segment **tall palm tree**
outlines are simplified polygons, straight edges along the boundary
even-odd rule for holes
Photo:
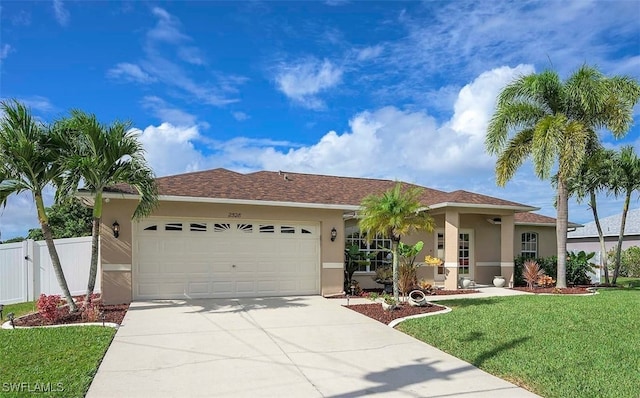
[[[605,243],[604,234],[600,222],[597,207],[597,193],[603,191],[608,191],[612,189],[613,179],[614,158],[616,155],[615,151],[598,148],[585,160],[577,174],[568,181],[569,194],[577,196],[576,197],[579,204],[589,195],[589,202],[588,206],[591,208],[598,233],[601,251],[601,265],[604,270],[606,284],[610,282],[607,261],[607,251]]]
[[[615,164],[613,182],[614,180],[614,191],[616,196],[624,194],[625,199],[624,201],[617,247],[616,248],[615,265],[612,283],[616,284],[621,264],[621,254],[627,215],[631,197],[634,191],[640,190],[640,159],[634,151],[632,146],[624,146],[616,156],[614,164]]]
[[[377,235],[381,235],[390,239],[392,244],[391,250],[393,257],[393,291],[395,300],[399,301],[398,274],[398,246],[402,237],[419,230],[429,232],[433,231],[435,225],[433,219],[428,213],[426,208],[420,202],[421,188],[412,188],[402,191],[402,184],[398,182],[394,187],[380,195],[370,195],[364,198],[361,204],[359,226],[360,230],[367,233],[367,238],[371,239]]]
[[[135,188],[141,197],[132,217],[136,219],[149,215],[156,205],[158,197],[154,174],[144,158],[144,150],[137,134],[132,131],[130,123],[117,121],[109,125],[105,125],[99,122],[94,114],[88,114],[79,110],[72,110],[70,117],[57,122],[59,143],[64,148],[60,163],[66,171],[59,192],[61,196],[70,197],[77,191],[81,180],[84,184],[84,189],[90,192],[94,200],[93,213],[91,262],[85,302],[89,303],[95,286],[98,258],[98,247],[102,215],[103,193],[106,187],[120,183],[125,183]],[[70,136],[74,139],[64,139]]]
[[[549,179],[554,169],[557,180],[556,188],[557,218],[556,225],[558,266],[557,287],[566,287],[566,250],[568,215],[568,180],[576,174],[588,153],[588,149],[597,147],[599,139],[596,131],[603,128],[610,130],[616,138],[622,137],[631,126],[633,107],[640,97],[640,85],[630,77],[605,77],[595,68],[584,65],[563,82],[555,71],[549,71],[520,77],[505,87],[499,95],[495,112],[488,126],[485,144],[488,153],[498,156],[495,169],[497,185],[504,186],[528,157],[532,159],[535,173],[540,179]]]
[[[70,293],[53,239],[48,217],[43,200],[43,192],[46,186],[57,183],[62,173],[60,166],[55,162],[59,154],[55,145],[52,145],[52,137],[50,127],[34,119],[29,109],[18,101],[1,101],[0,108],[4,113],[0,120],[0,205],[5,206],[10,195],[29,191],[33,196],[37,212],[38,219],[43,233],[58,283],[69,306],[71,312],[77,311],[77,307]]]

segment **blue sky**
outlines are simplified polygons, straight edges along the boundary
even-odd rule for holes
[[[0,97],[22,99],[40,119],[50,122],[76,107],[95,114],[104,122],[128,118],[140,132],[149,159],[158,176],[221,167],[243,172],[266,169],[379,178],[400,179],[443,190],[465,189],[541,207],[540,213],[554,216],[553,193],[548,182],[536,180],[528,163],[505,188],[496,187],[493,172],[494,160],[484,153],[484,133],[498,91],[515,77],[552,67],[565,77],[583,63],[597,65],[606,74],[628,74],[640,80],[640,1],[478,1],[375,2],[331,0],[323,2],[101,1],[2,1],[0,12]],[[0,216],[2,239],[22,234],[37,225],[34,206],[28,196],[12,197]],[[604,131],[603,140],[610,147],[632,144],[640,153],[640,128],[636,126],[623,140],[615,141]],[[571,221],[588,222],[591,216],[586,206],[573,203],[570,210]],[[620,213],[622,201],[602,197],[602,216]],[[639,207],[636,194],[632,207]],[[633,115],[638,125],[640,111]]]

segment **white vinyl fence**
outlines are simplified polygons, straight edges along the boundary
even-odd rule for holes
[[[0,244],[0,304],[8,304],[29,301],[37,299],[41,293],[49,295],[62,293],[56,278],[45,241],[26,240],[20,243]],[[58,239],[54,241],[58,252],[66,280],[72,295],[80,295],[86,293],[91,255],[91,237],[83,237],[79,238]],[[100,270],[98,270],[96,282],[96,292],[100,292]]]

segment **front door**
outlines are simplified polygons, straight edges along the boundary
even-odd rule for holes
[[[473,234],[472,230],[459,229],[458,250],[458,278],[466,277],[473,279],[473,273],[474,269],[473,264]],[[435,244],[437,257],[444,260],[445,245],[444,232],[442,229],[438,229],[435,234],[436,243]],[[443,283],[445,279],[445,270],[444,265],[434,268],[434,281],[436,282]]]
[[[458,277],[460,278],[467,277],[473,280],[473,274],[472,245],[472,234],[469,230],[468,232],[460,232],[458,242]]]

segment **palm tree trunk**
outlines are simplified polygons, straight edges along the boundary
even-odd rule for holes
[[[97,273],[98,253],[100,230],[101,218],[96,218],[94,215],[92,225],[92,237],[91,260],[88,281],[87,290],[85,298],[85,305],[91,304],[91,296],[94,291]]]
[[[398,279],[399,275],[398,268],[398,242],[392,239],[392,252],[393,256],[392,263],[392,271],[393,291],[395,302],[398,303],[399,301],[399,292]]]
[[[621,258],[622,246],[626,221],[631,195],[633,191],[628,189],[627,189],[624,203],[618,240],[618,244],[616,248],[616,255],[615,266],[612,283],[616,285],[621,265]]]
[[[86,294],[85,299],[86,304],[90,303],[91,294],[94,292],[97,272],[98,260],[98,254],[100,230],[102,211],[102,191],[97,191],[94,200],[92,228],[92,237],[91,260]]]
[[[558,178],[557,199],[557,220],[556,225],[557,247],[557,271],[556,286],[559,288],[566,288],[566,258],[567,252],[566,248],[567,238],[568,212],[568,194],[566,184],[563,177]]]
[[[35,203],[37,208],[38,216],[42,230],[47,246],[52,263],[52,264],[58,283],[69,306],[70,312],[76,312],[78,309],[69,290],[67,282],[62,269],[60,260],[54,243],[50,226],[47,218],[43,201],[41,194],[34,194]]]
[[[598,215],[596,200],[596,195],[594,190],[590,190],[590,206],[592,210],[594,218],[595,223],[597,228],[599,238],[601,253],[601,264],[604,270],[605,279],[605,283],[609,284],[609,279],[607,259],[607,254],[604,236]]]

